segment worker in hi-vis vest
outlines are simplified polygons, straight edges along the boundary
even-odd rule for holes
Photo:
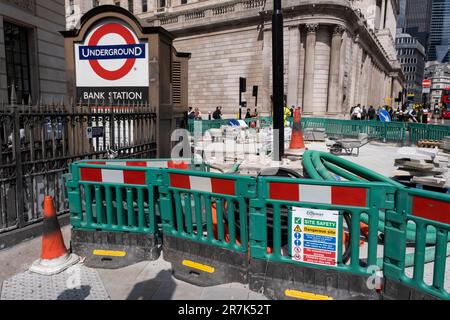
[[[288,120],[291,116],[292,118],[292,113],[291,109],[289,109],[285,104],[284,109],[284,126],[289,126],[289,122]]]

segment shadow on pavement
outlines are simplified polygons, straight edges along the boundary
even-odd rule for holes
[[[170,270],[162,270],[152,279],[140,282],[135,285],[130,293],[127,298],[127,300],[170,300],[172,297],[177,285],[173,279]]]
[[[84,300],[89,296],[91,292],[91,287],[89,286],[85,286],[85,285],[78,288],[65,290],[58,296],[56,300]]]

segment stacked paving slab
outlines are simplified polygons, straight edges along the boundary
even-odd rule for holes
[[[439,188],[450,188],[449,161],[450,157],[450,153],[447,153],[437,148],[432,149],[428,148],[423,148],[405,147],[399,149],[395,158],[395,166],[398,168],[393,173],[394,178],[404,181],[427,186]]]

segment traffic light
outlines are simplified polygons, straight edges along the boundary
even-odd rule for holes
[[[246,92],[246,78],[240,77],[240,91],[241,93]]]
[[[259,96],[258,95],[258,86],[253,86],[253,92],[252,96],[255,97]]]
[[[257,107],[258,97],[258,86],[253,86],[253,97],[255,97],[255,107]]]

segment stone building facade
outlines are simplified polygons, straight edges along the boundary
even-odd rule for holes
[[[424,46],[423,46],[418,39],[407,33],[398,32],[396,39],[396,45],[398,58],[405,76],[405,84],[404,86],[407,91],[407,93],[414,96],[413,102],[418,103],[422,103],[422,83],[424,72],[426,55]]]
[[[12,88],[14,84],[17,102],[28,103],[31,96],[31,103],[35,103],[39,100],[46,102],[53,100],[58,101],[66,96],[66,85],[64,51],[64,38],[58,33],[66,28],[64,0],[0,0],[0,101],[10,101]]]
[[[442,106],[442,97],[443,89],[450,89],[450,63],[441,63],[437,61],[431,61],[426,63],[425,67],[424,78],[431,80],[431,91],[429,97],[429,103],[433,106]]]
[[[284,27],[285,89],[287,105],[303,106],[304,115],[339,116],[347,115],[350,107],[357,104],[366,105],[390,105],[402,89],[403,77],[396,55],[395,45],[396,19],[399,8],[397,0],[283,0]],[[225,114],[233,115],[238,112],[239,98],[239,77],[247,77],[247,91],[242,98],[250,108],[255,108],[252,86],[258,86],[258,112],[269,115],[271,108],[272,80],[272,48],[271,21],[273,4],[272,0],[158,0],[134,1],[132,8],[135,14],[148,26],[162,26],[177,36],[174,44],[177,50],[193,53],[189,65],[189,101],[191,106],[200,108],[203,113],[214,110],[216,106],[222,106]],[[97,4],[114,3],[119,1],[100,0]],[[120,1],[120,5],[129,8],[129,1]]]

